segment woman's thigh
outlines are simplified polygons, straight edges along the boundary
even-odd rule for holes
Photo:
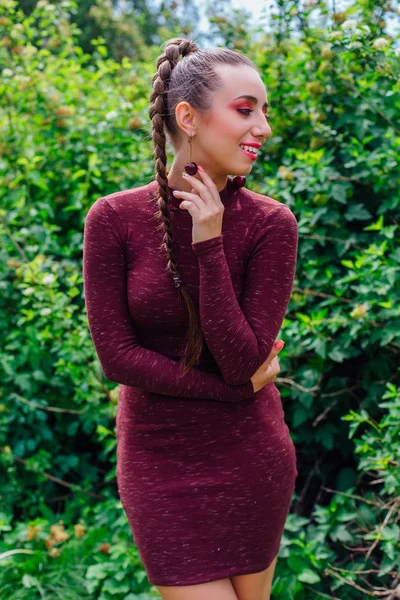
[[[160,586],[156,585],[163,599],[164,600],[238,600],[237,596],[234,590],[231,580],[228,578],[219,580],[194,585],[182,586]]]
[[[270,596],[275,568],[277,560],[277,555],[268,568],[260,572],[243,575],[232,576],[231,578],[232,584],[237,596],[238,600],[270,600]]]

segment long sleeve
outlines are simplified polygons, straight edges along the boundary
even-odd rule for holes
[[[127,273],[126,262],[126,241],[121,221],[112,206],[103,198],[99,198],[89,210],[86,216],[84,228],[83,261],[84,294],[90,333],[105,376],[109,380],[158,394],[234,402],[254,396],[254,388],[250,379],[242,385],[228,385],[219,374],[212,374],[193,368],[184,376],[178,362],[166,356],[138,345],[133,320],[129,311],[126,280]]]
[[[290,298],[294,279],[297,258],[298,240],[298,228],[296,218],[286,205],[279,205],[256,230],[246,270],[245,286],[240,306],[235,294],[223,245],[223,235],[191,244],[198,257],[200,276],[199,305],[201,324],[205,339],[225,381],[230,384],[240,384],[251,378],[270,353],[282,324]]]

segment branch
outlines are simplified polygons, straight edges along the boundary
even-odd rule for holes
[[[88,490],[85,490],[56,477],[47,472],[43,471],[34,471],[40,474],[46,478],[57,483],[62,486],[66,487],[76,492],[80,492],[93,497],[100,500],[106,500],[105,497],[97,494]],[[29,463],[25,460],[18,456],[12,454],[14,460],[23,464],[27,467],[30,467]],[[0,447],[0,452],[5,452],[4,448]]]
[[[378,544],[381,538],[381,534],[383,529],[387,524],[390,518],[398,503],[398,499],[395,499],[390,509],[386,515],[385,518],[379,528],[377,533],[377,537],[369,549],[366,555],[366,558],[369,558],[372,552]]]
[[[376,591],[372,592],[358,585],[354,582],[348,580],[341,576],[333,570],[329,569],[325,569],[325,575],[331,575],[337,578],[344,583],[351,586],[369,596],[375,597],[379,596],[380,597],[384,597],[384,596],[388,597],[391,593],[390,589],[385,591],[379,592],[381,591]]]
[[[324,454],[317,459],[312,469],[308,474],[306,480],[302,489],[299,495],[298,500],[296,504],[295,511],[297,515],[300,508],[307,491],[315,472],[319,470],[320,463],[323,461],[325,454]]]
[[[331,489],[324,486],[321,486],[321,488],[328,492],[345,496],[346,497],[359,500],[363,502],[371,505],[375,507],[382,508],[382,505],[378,503],[364,498],[359,496],[343,492],[336,490]]]
[[[321,414],[316,417],[312,423],[312,427],[316,427],[321,421],[325,419],[327,415],[332,409],[335,406],[339,403],[340,399],[337,399],[328,406]],[[337,392],[337,394],[339,394],[343,392],[343,390]]]
[[[86,411],[73,409],[56,408],[58,407],[45,406],[32,401],[26,399],[13,391],[10,396],[14,397],[19,401],[24,403],[32,407],[50,412],[66,413],[77,414],[82,414]]]
[[[12,549],[14,550],[9,550],[0,554],[0,560],[9,556],[16,554],[28,554],[33,555],[37,553],[37,551],[35,551],[27,549]]]
[[[0,217],[2,221],[6,231],[7,236],[8,236],[25,262],[29,263],[30,259],[29,258],[21,247],[11,233],[4,216],[0,214]]]
[[[293,291],[304,294],[309,295],[317,296],[325,298],[329,298],[345,303],[352,303],[355,301],[343,298],[333,295],[321,292],[317,292],[308,288],[303,288],[293,287],[292,290]]]
[[[292,386],[303,392],[309,393],[313,393],[313,392],[318,390],[320,386],[318,384],[312,387],[308,388],[307,388],[296,382],[293,379],[282,377],[283,378],[277,377],[276,380],[277,383],[287,383],[287,384]]]
[[[326,598],[330,600],[340,600],[340,598],[331,596],[324,593],[318,591],[313,588],[309,588],[314,594],[323,598]]]
[[[343,239],[330,236],[324,236],[316,234],[301,234],[301,238],[314,239],[325,241],[332,241],[350,245],[360,250],[365,250],[365,248],[359,245],[352,241],[347,240],[343,240]]]
[[[345,81],[341,80],[345,86],[349,88],[358,96],[374,111],[385,121],[391,126],[398,135],[400,135],[400,129],[398,129],[393,121],[383,112],[379,109],[365,96],[359,91],[353,83],[349,81]]]

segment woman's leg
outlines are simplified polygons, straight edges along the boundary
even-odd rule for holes
[[[233,587],[237,595],[238,600],[270,600],[270,596],[275,567],[277,560],[277,555],[269,567],[267,569],[260,572],[243,575],[232,576],[231,579]]]
[[[185,586],[162,586],[156,585],[163,599],[164,600],[238,600],[230,578],[198,584]]]

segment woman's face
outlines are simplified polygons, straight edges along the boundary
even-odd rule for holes
[[[190,120],[184,106],[181,107],[181,128],[184,124],[185,142],[181,147],[179,154],[185,155],[184,162],[189,162],[189,146],[186,142],[191,132],[193,132],[192,153],[192,160],[198,164],[202,165],[220,190],[225,184],[227,175],[245,175],[250,172],[255,161],[247,152],[242,150],[241,145],[254,143],[262,145],[272,132],[266,118],[267,108],[267,94],[263,83],[257,72],[252,68],[246,65],[233,67],[228,65],[219,65],[215,68],[224,85],[214,94],[211,110],[204,114],[192,110],[193,121]],[[252,96],[256,99],[237,98],[243,95]],[[187,107],[187,103],[181,103]]]

